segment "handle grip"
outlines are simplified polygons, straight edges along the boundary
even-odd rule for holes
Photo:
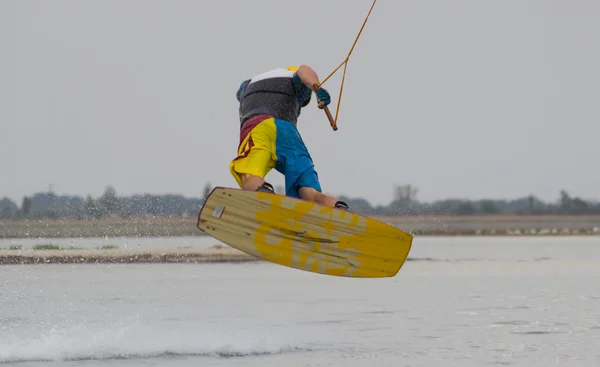
[[[337,131],[337,126],[336,122],[331,114],[331,113],[328,107],[328,106],[323,105],[319,104],[318,105],[319,108],[324,110],[330,123],[330,125],[334,131]],[[315,83],[314,85],[313,83],[313,91],[315,91],[315,92],[320,89],[320,88],[319,84]]]

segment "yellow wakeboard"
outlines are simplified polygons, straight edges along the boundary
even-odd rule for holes
[[[397,228],[368,217],[338,209],[327,207],[311,202],[271,193],[250,191],[232,188],[216,187],[205,200],[198,217],[197,226],[202,231],[226,244],[258,258],[278,264],[311,272],[334,276],[362,278],[378,278],[395,276],[405,262],[411,247],[413,236]]]

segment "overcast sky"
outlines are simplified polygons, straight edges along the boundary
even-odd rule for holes
[[[269,69],[304,63],[312,65],[323,78],[343,61],[371,5],[371,0],[306,0],[300,1],[262,0],[194,1],[140,0],[54,1],[0,0],[0,194],[20,203],[22,197],[51,188],[58,194],[100,196],[107,185],[114,185],[118,195],[173,193],[201,197],[204,184],[236,186],[227,166],[235,154],[239,132],[238,109],[235,93],[241,81]],[[390,202],[395,184],[411,184],[419,187],[419,199],[427,201],[443,198],[515,198],[532,193],[545,200],[555,200],[561,188],[584,198],[600,198],[600,0],[503,0],[487,1],[475,0],[379,0],[349,61],[337,132],[332,131],[323,112],[312,103],[299,119],[299,129],[315,161],[325,192],[364,197],[377,205]],[[332,113],[337,102],[342,71],[323,85],[332,93]],[[283,177],[273,170],[268,179],[276,185],[283,184]]]

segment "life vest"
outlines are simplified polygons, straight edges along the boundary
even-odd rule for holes
[[[243,82],[237,96],[240,103],[239,110],[240,124],[242,125],[249,119],[254,116],[261,115],[269,115],[282,120],[288,121],[296,126],[301,107],[309,103],[307,101],[301,106],[301,99],[294,83],[293,77],[294,73],[297,68],[291,67],[274,69],[263,73]]]

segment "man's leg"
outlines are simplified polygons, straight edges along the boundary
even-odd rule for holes
[[[270,192],[275,193],[272,185],[264,180],[262,177],[243,173],[238,175],[243,183],[241,187],[243,190],[256,191]]]
[[[348,205],[344,202],[333,196],[322,193],[320,183],[318,179],[318,175],[311,163],[309,168],[299,176],[296,182],[297,191],[295,193],[301,198],[305,200],[315,202],[318,204],[345,210],[349,210]],[[292,189],[291,192],[296,191]]]
[[[239,179],[238,183],[242,190],[270,192],[275,193],[272,185],[264,180],[264,178],[268,172],[272,169],[275,163],[271,157],[271,153],[266,150],[253,148],[246,156],[236,160],[232,164],[231,171],[234,176]]]
[[[276,164],[275,146],[276,134],[274,119],[270,118],[264,120],[255,126],[242,141],[238,149],[238,154],[236,158],[230,162],[230,171],[240,187],[244,190],[274,192],[273,187],[269,183],[265,182],[264,178],[267,174]]]
[[[315,202],[321,205],[343,209],[348,209],[348,205],[345,203],[330,195],[324,194],[311,187],[301,187],[298,191],[300,197],[305,200]]]
[[[291,197],[300,198],[309,201],[315,202],[321,205],[343,209],[348,209],[348,205],[329,195],[323,194],[318,177],[310,154],[295,126],[288,122],[276,119],[275,122],[279,133],[276,147],[277,157],[280,162],[284,162],[284,172],[286,184],[286,195]]]

